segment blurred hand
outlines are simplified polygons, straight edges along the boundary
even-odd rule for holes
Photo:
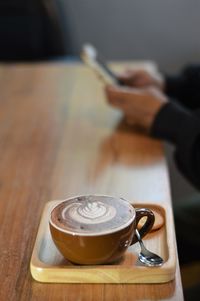
[[[116,86],[106,86],[106,93],[109,103],[114,106],[120,109],[124,112],[127,123],[132,124],[136,124],[145,129],[149,131],[152,125],[156,115],[161,108],[168,100],[166,96],[158,89],[154,88],[139,89],[135,88]]]
[[[165,85],[163,76],[160,73],[146,70],[144,69],[140,69],[142,70],[126,70],[125,72],[118,76],[118,77],[124,84],[128,86],[142,88],[146,87],[153,86],[157,88],[162,91],[164,91],[164,85]]]

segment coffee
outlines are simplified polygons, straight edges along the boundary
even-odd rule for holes
[[[65,258],[73,263],[84,264],[103,264],[112,263],[121,258],[129,246],[137,241],[137,237],[135,234],[136,227],[140,219],[146,216],[147,218],[145,223],[139,231],[142,238],[151,228],[154,222],[154,215],[150,210],[145,208],[135,209],[129,202],[119,198],[104,196],[91,195],[85,196],[75,197],[61,202],[51,210],[49,224],[51,235],[56,246]]]
[[[51,221],[55,227],[64,232],[75,233],[81,235],[91,235],[106,234],[118,231],[123,227],[130,225],[135,217],[135,212],[132,206],[126,201],[122,199],[117,199],[113,197],[101,196],[80,196],[63,202],[54,209],[51,214]]]

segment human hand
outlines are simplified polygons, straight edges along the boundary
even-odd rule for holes
[[[125,116],[127,123],[131,124],[135,124],[149,131],[152,125],[156,115],[163,105],[168,101],[167,96],[162,93],[159,89],[154,88],[150,88],[142,89],[126,87],[116,86],[106,86],[106,93],[108,101],[110,104],[122,110]]]
[[[143,69],[140,69],[136,70],[127,70],[123,73],[118,76],[119,80],[123,83],[128,86],[141,88],[153,86],[157,88],[162,91],[164,91],[165,85],[164,79],[162,75],[160,73],[153,71]]]

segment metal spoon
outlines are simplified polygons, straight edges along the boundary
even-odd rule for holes
[[[146,247],[144,245],[138,230],[136,228],[136,235],[141,248],[141,251],[139,255],[139,261],[148,266],[161,266],[163,263],[164,262],[162,258],[159,256],[153,253],[146,249]]]

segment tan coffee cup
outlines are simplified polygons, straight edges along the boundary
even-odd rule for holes
[[[89,196],[81,196],[69,199],[62,202],[52,209],[50,216],[49,223],[51,234],[54,242],[58,249],[66,259],[74,263],[81,264],[103,264],[112,263],[120,259],[130,245],[138,241],[135,233],[139,220],[146,215],[146,221],[139,231],[142,237],[150,231],[154,222],[154,215],[151,210],[144,208],[136,209],[127,201],[123,199],[107,196],[91,195]]]

